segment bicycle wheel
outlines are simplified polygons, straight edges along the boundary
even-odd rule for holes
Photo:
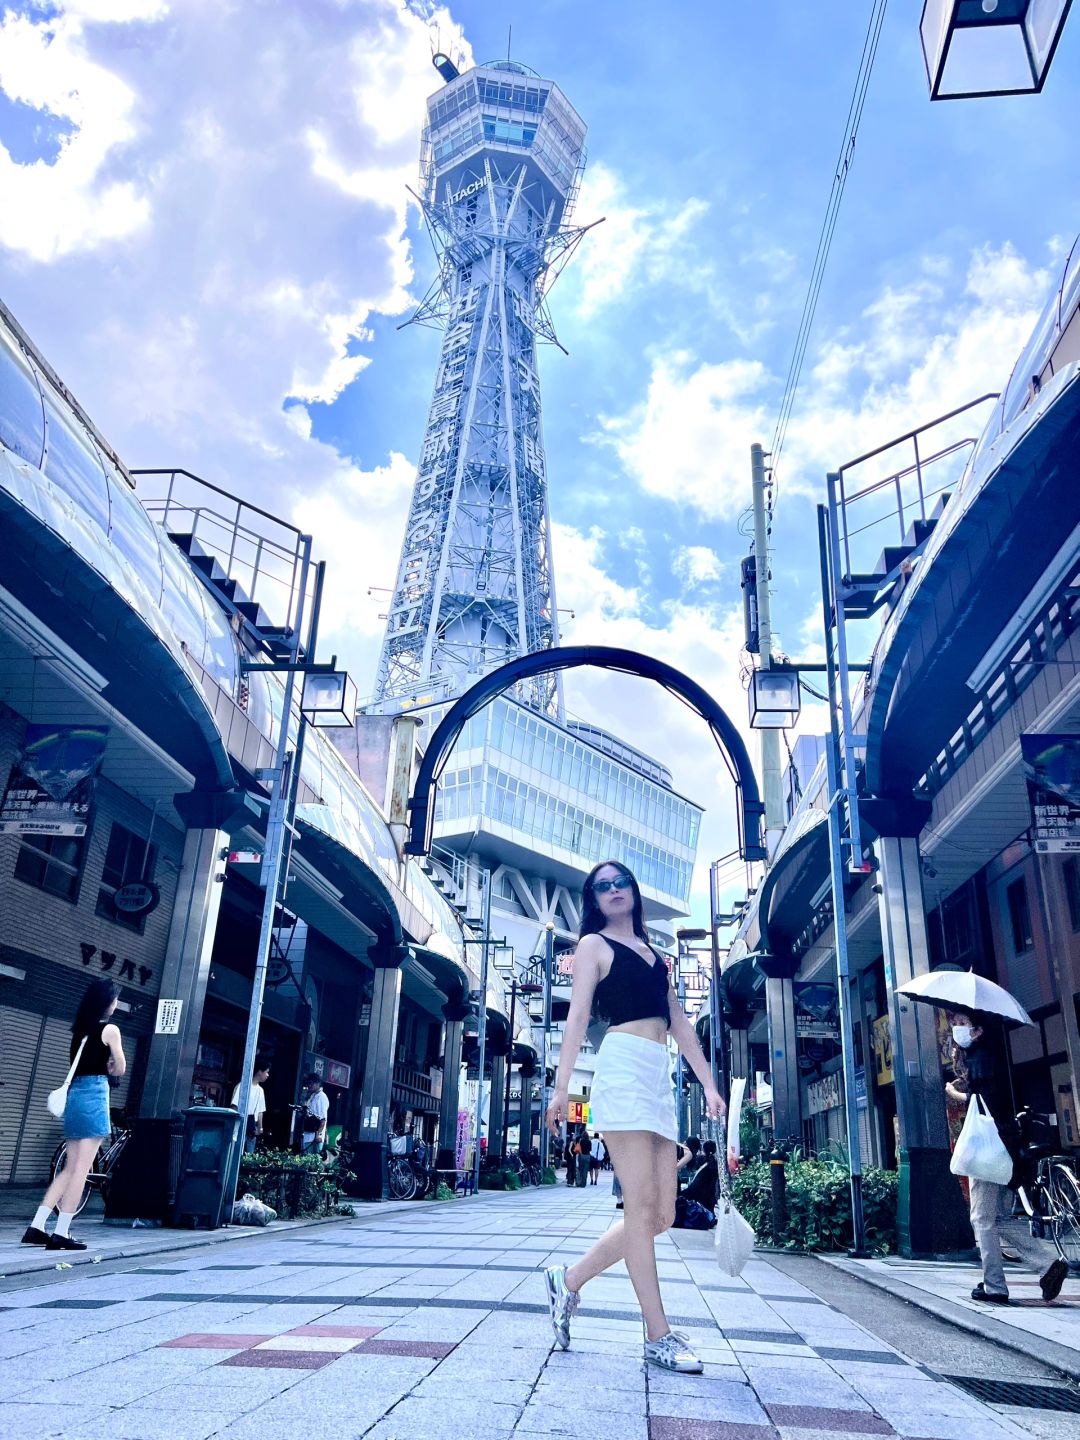
[[[392,1198],[399,1200],[408,1200],[412,1199],[416,1189],[416,1178],[408,1162],[399,1157],[393,1157],[390,1162],[389,1169],[389,1187]]]
[[[1056,1162],[1049,1167],[1049,1191],[1052,1204],[1051,1225],[1052,1238],[1060,1256],[1073,1268],[1080,1268],[1080,1186],[1073,1171],[1064,1163]]]
[[[50,1169],[50,1179],[53,1180],[63,1173],[66,1168],[68,1160],[67,1142],[63,1141],[54,1153]],[[73,1213],[77,1215],[85,1208],[93,1187],[88,1178],[84,1185],[81,1197]]]

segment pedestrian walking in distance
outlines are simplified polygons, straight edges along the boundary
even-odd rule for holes
[[[249,1094],[248,1114],[245,1123],[245,1141],[244,1148],[246,1153],[253,1153],[256,1148],[257,1140],[263,1136],[266,1107],[265,1093],[263,1087],[270,1074],[270,1063],[260,1056],[256,1056],[253,1066],[253,1074]],[[240,1087],[238,1083],[233,1091],[230,1103],[233,1108],[239,1108]]]
[[[85,1250],[87,1245],[72,1236],[70,1230],[89,1172],[100,1147],[111,1131],[110,1104],[110,1078],[120,1080],[127,1068],[120,1032],[111,1019],[119,997],[118,987],[111,980],[99,979],[89,984],[79,1005],[72,1028],[69,1062],[76,1065],[67,1094],[63,1120],[67,1154],[66,1164],[51,1183],[22,1238],[22,1243],[42,1245],[51,1250]],[[54,1209],[58,1211],[56,1225],[51,1235],[44,1229]]]
[[[954,1078],[945,1088],[953,1100],[972,1103],[972,1097],[978,1096],[995,1122],[1000,1138],[1015,1162],[1019,1154],[1019,1131],[1012,1114],[1009,1090],[993,1042],[994,1037],[968,1012],[948,1012],[954,1044],[953,1060]],[[985,1303],[1008,1305],[1009,1299],[1001,1247],[1001,1212],[1009,1187],[973,1177],[969,1179],[970,1219],[982,1262],[983,1280],[971,1291],[971,1299]],[[1056,1299],[1068,1274],[1068,1264],[1056,1256],[1049,1242],[1033,1238],[1025,1222],[1009,1227],[1010,1244],[1022,1259],[1039,1270],[1041,1295],[1046,1302]]]
[[[314,1071],[306,1076],[304,1083],[306,1091],[303,1127],[302,1153],[322,1154],[325,1143],[329,1111],[329,1099],[323,1088],[321,1077]]]
[[[590,1183],[595,1186],[598,1180],[598,1176],[606,1158],[606,1152],[598,1131],[592,1136],[592,1148],[590,1156]]]
[[[565,1027],[554,1094],[544,1119],[555,1135],[568,1112],[568,1087],[593,1009],[608,1025],[597,1058],[590,1100],[592,1120],[601,1133],[623,1191],[624,1215],[571,1267],[556,1265],[545,1272],[551,1320],[558,1346],[568,1349],[571,1323],[584,1284],[619,1261],[625,1261],[645,1323],[645,1361],[666,1370],[700,1374],[704,1367],[683,1335],[670,1329],[658,1282],[655,1239],[673,1224],[676,1198],[676,1112],[667,1041],[669,1033],[703,1086],[707,1115],[721,1119],[726,1111],[691,1023],[681,1008],[665,963],[648,942],[639,887],[631,871],[619,861],[605,861],[591,871],[584,884],[581,928],[574,961],[571,1005]]]
[[[583,1125],[579,1131],[575,1142],[576,1172],[576,1186],[583,1189],[587,1184],[591,1163],[591,1141],[587,1130]]]

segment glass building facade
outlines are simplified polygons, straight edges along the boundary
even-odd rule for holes
[[[605,858],[619,858],[633,869],[642,886],[678,910],[687,906],[701,813],[700,808],[649,777],[662,768],[642,757],[641,770],[620,762],[561,726],[508,699],[501,697],[466,723],[438,790],[435,833],[446,835],[463,827],[486,831],[490,825],[504,826],[523,837],[564,853],[568,863],[585,870]]]

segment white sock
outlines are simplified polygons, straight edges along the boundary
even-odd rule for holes
[[[75,1214],[59,1211],[54,1233],[57,1236],[65,1237],[69,1235],[70,1226]]]
[[[52,1207],[44,1205],[40,1205],[37,1209],[31,1224],[31,1228],[44,1231],[47,1222],[52,1212]]]

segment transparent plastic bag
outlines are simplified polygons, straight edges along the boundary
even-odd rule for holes
[[[735,1208],[725,1170],[721,1168],[714,1240],[715,1254],[721,1270],[730,1277],[738,1278],[753,1252],[755,1242],[754,1230]]]
[[[261,1227],[265,1226],[277,1218],[277,1212],[250,1193],[246,1193],[233,1205],[232,1223],[239,1225]]]
[[[956,1143],[950,1163],[950,1169],[953,1174],[1006,1186],[1012,1178],[1014,1162],[1002,1141],[993,1118],[978,1094],[970,1097],[963,1127]]]

